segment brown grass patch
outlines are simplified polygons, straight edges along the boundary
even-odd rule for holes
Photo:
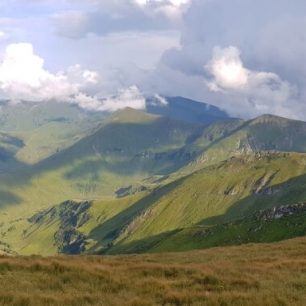
[[[163,305],[175,306],[188,305],[305,305],[306,297],[306,238],[299,238],[280,243],[221,248],[184,253],[166,254],[95,257],[54,257],[48,258],[36,257],[0,257],[0,306],[52,306],[63,305],[67,306],[114,305],[142,306]]]

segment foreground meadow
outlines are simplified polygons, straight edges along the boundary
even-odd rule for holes
[[[183,253],[97,257],[52,257],[48,258],[38,257],[0,257],[0,305],[15,306],[34,306],[61,305],[65,306],[114,305],[142,306],[159,305],[306,305],[306,238],[299,238],[272,244],[252,244],[235,247],[226,247]]]

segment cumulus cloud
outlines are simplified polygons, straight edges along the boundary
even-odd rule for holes
[[[97,84],[99,77],[98,73],[90,70],[84,69],[79,65],[75,65],[68,68],[66,72],[58,72],[54,74],[48,71],[44,67],[44,60],[34,53],[33,47],[30,43],[9,44],[6,49],[2,60],[0,63],[0,97],[11,100],[15,103],[20,102],[32,101],[41,102],[53,100],[74,104],[84,109],[91,111],[104,111],[111,112],[128,107],[136,109],[145,109],[146,105],[146,100],[136,86],[131,86],[125,89],[120,89],[117,95],[101,99],[97,97],[86,94],[86,88],[93,84]]]
[[[79,64],[69,68],[67,73],[62,71],[55,73],[51,73],[44,68],[44,60],[34,53],[33,46],[28,43],[19,43],[17,44],[11,44],[7,46],[0,65],[0,94],[1,98],[17,101],[23,100],[36,101],[58,100],[59,101],[73,101],[74,97],[82,94],[81,89],[86,87],[87,84],[97,83],[98,75],[95,71],[83,70]]]
[[[219,47],[214,48],[212,59],[208,63],[205,68],[211,76],[207,83],[209,90],[216,93],[217,100],[224,99],[223,106],[224,108],[230,110],[233,114],[245,116],[248,111],[252,108],[252,114],[273,113],[278,113],[279,115],[290,116],[294,115],[294,112],[298,106],[297,95],[297,88],[288,82],[281,79],[277,74],[269,72],[263,72],[247,69],[244,65],[240,56],[240,50],[236,47],[231,46],[223,49]]]
[[[116,95],[110,96],[102,99],[98,99],[81,93],[74,97],[74,103],[78,104],[81,107],[87,110],[92,111],[115,112],[115,111],[129,107],[134,109],[143,110],[146,108],[146,100],[145,98],[136,86],[131,86],[124,89],[120,89]]]
[[[270,113],[302,119],[306,119],[306,68],[306,37],[305,0],[248,0],[86,0],[60,0],[56,2],[49,0],[11,1],[1,1],[0,7],[10,19],[0,19],[0,28],[9,38],[0,40],[0,44],[16,41],[33,41],[55,71],[63,70],[57,73],[51,73],[42,66],[46,74],[38,80],[54,80],[50,83],[65,87],[59,91],[70,93],[78,103],[93,109],[107,107],[95,95],[100,97],[115,92],[120,88],[128,88],[134,84],[145,94],[180,95],[217,105],[235,116],[251,117],[264,113]],[[19,96],[44,96],[40,88],[49,86],[35,86],[19,80]],[[78,66],[73,66],[67,69],[62,66],[71,66],[74,62],[97,69],[103,76],[103,82],[96,83],[97,75]],[[13,96],[10,83],[6,80],[1,83],[0,94]],[[52,96],[53,86],[45,96]],[[41,26],[41,31],[33,31],[37,25]],[[108,98],[111,106],[115,98]],[[57,47],[61,46],[61,52],[57,52]]]
[[[245,87],[247,85],[249,77],[251,73],[243,67],[243,64],[240,58],[240,51],[236,48],[232,46],[225,49],[223,49],[216,47],[214,51],[213,58],[206,67],[209,72],[214,76],[214,80],[209,84],[210,89],[214,91],[222,90],[222,88],[229,89],[237,89]]]
[[[193,0],[190,4],[188,9],[182,16],[182,24],[180,47],[171,48],[164,53],[155,71],[147,74],[147,78],[142,78],[146,90],[168,95],[183,95],[217,105],[234,116],[252,117],[265,113],[269,113],[306,120],[306,71],[302,63],[306,62],[306,35],[304,29],[306,25],[305,16],[306,2],[298,0],[293,5],[291,0],[268,1],[238,0],[225,1],[221,0]]]
[[[141,7],[150,10],[150,12],[155,13],[162,13],[166,15],[167,17],[171,18],[175,18],[180,17],[183,12],[187,9],[189,4],[190,4],[191,0],[132,0]]]

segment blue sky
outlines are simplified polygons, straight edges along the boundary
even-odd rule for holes
[[[90,109],[106,109],[99,101],[99,97],[108,97],[108,108],[116,109],[111,103],[124,106],[120,98],[130,106],[144,107],[140,97],[146,94],[181,95],[215,104],[235,116],[250,117],[268,113],[306,120],[306,35],[306,2],[302,0],[166,0],[27,0],[1,0],[0,5],[0,97],[15,100],[63,100]],[[110,96],[118,94],[118,98],[111,100]]]

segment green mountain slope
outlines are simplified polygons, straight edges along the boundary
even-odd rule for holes
[[[208,225],[220,224],[241,218],[258,210],[280,205],[295,203],[306,199],[305,187],[306,183],[306,156],[297,154],[285,154],[271,154],[233,158],[218,165],[204,169],[165,187],[167,189],[166,194],[152,201],[152,205],[137,216],[124,226],[122,233],[116,239],[120,248],[132,243],[161,235],[182,228],[193,226],[197,224]]]
[[[227,159],[232,156],[238,156],[242,154],[251,154],[257,152],[267,151],[286,152],[295,152],[306,153],[306,123],[301,121],[292,120],[270,115],[264,115],[253,120],[248,121],[236,120],[231,120],[227,122],[218,122],[211,125],[204,130],[202,135],[199,135],[194,144],[195,145],[202,148],[202,151],[195,160],[182,170],[183,173],[189,173],[207,166],[221,161]]]
[[[0,240],[7,243],[11,242],[11,249],[23,254],[42,253],[46,255],[64,251],[69,253],[81,248],[82,252],[109,253],[139,251],[149,251],[158,242],[164,241],[165,245],[170,245],[174,240],[176,245],[180,237],[185,237],[182,241],[174,250],[188,248],[188,236],[195,226],[208,227],[231,222],[250,216],[259,210],[295,203],[306,200],[305,186],[306,182],[306,154],[288,153],[268,153],[245,156],[238,158],[232,158],[217,165],[206,168],[179,180],[153,190],[141,192],[121,199],[115,199],[87,202],[85,210],[78,214],[80,202],[66,202],[50,210],[48,209],[26,218],[20,218],[2,227],[2,236]],[[198,246],[215,245],[210,241],[204,241]],[[219,241],[229,236],[219,234]],[[182,233],[176,236],[172,234],[183,229]],[[241,232],[245,231],[246,226],[242,226]],[[165,250],[173,250],[169,247],[164,247]],[[295,236],[293,229],[290,237]],[[77,246],[72,244],[77,241]],[[196,243],[191,244],[196,248]]]
[[[59,252],[70,253],[112,253],[133,250],[149,250],[152,244],[173,235],[177,231],[187,231],[195,226],[213,226],[235,221],[250,215],[259,210],[306,200],[306,153],[306,123],[267,115],[248,121],[229,119],[206,126],[196,125],[126,108],[104,119],[97,125],[97,118],[88,121],[73,119],[65,126],[60,122],[48,122],[24,132],[25,138],[4,134],[0,140],[14,162],[21,166],[0,173],[0,240],[3,250],[25,254],[38,253],[48,255]],[[49,147],[41,151],[37,150],[40,143]]]
[[[188,228],[180,229],[149,239],[145,240],[141,243],[138,241],[122,248],[122,252],[128,253],[147,252],[188,251],[188,250],[209,248],[219,246],[238,245],[248,243],[267,243],[284,240],[292,238],[306,235],[306,203],[293,205],[277,207],[271,209],[257,212],[248,217],[243,218],[236,221],[210,226],[203,226],[199,225]],[[120,247],[117,248],[116,253],[120,253]]]
[[[32,103],[28,102],[14,105],[6,103],[2,103],[0,111],[0,130],[21,142],[22,145],[13,153],[14,159],[19,162],[19,167],[23,164],[34,164],[70,146],[82,138],[92,133],[94,128],[104,119],[105,115],[99,114],[86,113],[75,106],[64,103],[57,103],[53,102],[47,103]],[[12,165],[11,169],[15,168]]]
[[[68,199],[81,199],[88,200],[113,197],[118,189],[137,184],[143,189],[151,188],[152,183],[148,180],[142,188],[142,180],[153,175],[166,175],[191,161],[196,153],[184,150],[189,139],[200,127],[148,114],[130,109],[126,109],[115,114],[104,121],[93,133],[82,138],[71,146],[34,165],[26,165],[17,171],[0,174],[0,193],[4,194],[0,199],[0,221],[7,220],[7,214],[13,218],[26,216],[31,210],[34,214],[37,210],[52,206]]]
[[[15,133],[32,131],[49,123],[56,122],[78,122],[84,119],[99,118],[106,116],[100,113],[89,113],[82,110],[76,106],[68,103],[46,102],[39,103],[33,102],[29,102],[14,104],[9,103],[4,101],[0,102],[0,130],[7,132],[17,132]]]

